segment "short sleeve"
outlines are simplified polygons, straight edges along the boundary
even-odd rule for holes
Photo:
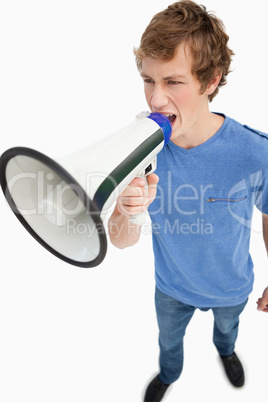
[[[267,162],[263,164],[263,168],[250,176],[250,182],[251,190],[254,194],[254,203],[258,210],[263,213],[268,214],[268,155],[267,158]]]

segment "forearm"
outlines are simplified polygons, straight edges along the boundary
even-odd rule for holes
[[[108,225],[108,230],[110,239],[113,245],[121,249],[132,246],[137,243],[140,237],[141,231],[141,225],[137,225],[130,221],[130,216],[124,215],[120,213],[116,206],[115,209],[109,220]]]

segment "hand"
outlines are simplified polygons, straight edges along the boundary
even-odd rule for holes
[[[257,304],[258,305],[257,308],[258,311],[268,312],[268,286],[264,291],[262,297],[258,299]]]
[[[156,174],[152,174],[148,176],[147,175],[148,189],[145,187],[146,183],[143,179],[136,177],[132,181],[125,189],[120,195],[117,200],[117,208],[120,213],[124,215],[130,216],[139,214],[147,210],[148,206],[152,203],[156,196],[157,185],[159,178]]]

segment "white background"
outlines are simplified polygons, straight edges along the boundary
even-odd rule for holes
[[[57,259],[35,242],[17,220],[1,195],[0,202],[1,237],[0,302],[0,401],[15,402],[23,400],[30,402],[102,402],[106,401],[129,402],[141,402],[145,386],[157,370],[158,353],[156,320],[154,310],[154,270],[150,235],[144,234],[139,244],[130,249],[119,251],[109,244],[107,256],[102,265],[93,269],[82,269],[71,266]],[[0,153],[13,146],[27,146],[38,150],[52,157],[64,155],[84,147],[128,124],[138,112],[147,109],[143,94],[142,83],[136,69],[132,49],[139,44],[140,36],[154,14],[168,6],[169,1],[119,0],[94,2],[90,0],[31,0],[2,0],[0,4]],[[226,380],[212,341],[212,314],[197,312],[188,329],[185,341],[185,365],[181,379],[173,386],[166,400],[190,402],[195,400],[240,402],[266,398],[267,380],[267,315],[256,311],[256,301],[268,283],[268,265],[262,239],[260,215],[255,213],[251,250],[255,265],[255,285],[246,310],[242,316],[237,351],[244,363],[247,379],[246,386],[240,390],[233,389]],[[268,132],[267,113],[267,9],[265,0],[250,1],[246,0],[204,0],[203,4],[223,19],[230,37],[230,46],[236,54],[228,84],[211,105],[212,111],[220,111],[246,124]]]

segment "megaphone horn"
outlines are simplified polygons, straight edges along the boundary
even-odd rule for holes
[[[170,138],[171,134],[171,125],[167,117],[158,113],[141,113],[133,123],[87,148],[67,156],[54,160],[35,150],[23,147],[16,147],[8,150],[0,157],[0,177],[2,190],[11,208],[19,220],[34,238],[48,250],[62,260],[73,265],[87,268],[99,265],[103,260],[107,251],[107,240],[104,225],[105,216],[122,190],[137,176],[148,171],[153,170],[151,164]]]

